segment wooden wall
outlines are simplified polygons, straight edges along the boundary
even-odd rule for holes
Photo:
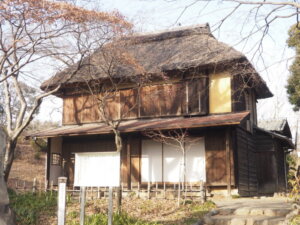
[[[205,135],[205,149],[206,171],[207,186],[226,186],[228,183],[228,171],[229,171],[231,185],[235,185],[234,161],[233,154],[232,141],[231,136],[229,141],[230,145],[230,158],[226,160],[226,129],[216,128],[215,129],[197,130],[193,130],[192,135]],[[89,152],[110,151],[115,150],[114,140],[112,135],[101,136],[99,135],[90,135],[92,136],[74,137],[65,137],[63,140],[63,148],[64,170],[65,174],[68,178],[69,185],[72,185],[74,181],[74,153],[79,152]],[[121,167],[121,171],[122,181],[125,186],[130,186],[131,183],[136,183],[141,181],[141,141],[143,137],[141,134],[129,134],[123,137],[123,149],[121,153],[122,162]],[[227,169],[229,164],[230,170]]]
[[[229,147],[230,153],[229,151],[230,156],[228,159],[226,156],[226,129],[222,129],[208,129],[205,133],[205,137],[206,171],[206,175],[207,179],[206,184],[209,186],[226,186],[228,183],[228,174],[230,178],[231,185],[235,185],[235,180],[234,163],[232,143],[231,134],[229,137]],[[228,165],[231,168],[228,171]]]
[[[236,128],[236,140],[237,162],[237,177],[238,182],[237,186],[238,186],[239,195],[244,196],[256,196],[258,193],[257,169],[256,162],[256,156],[255,152],[256,146],[254,138],[250,133],[246,131],[241,128]]]
[[[277,192],[285,192],[286,190],[287,184],[286,175],[287,177],[286,170],[286,157],[284,151],[284,145],[278,140],[276,140],[275,144],[277,164],[278,182]]]
[[[116,93],[106,93],[104,97],[100,95],[100,99],[105,99],[106,110],[105,112],[110,118],[115,119],[121,118],[124,119],[143,118],[169,116],[196,115],[204,115],[208,113],[208,97],[207,78],[203,77],[184,82],[169,84],[161,84],[146,86],[139,89],[129,89],[121,90]],[[77,124],[93,122],[101,120],[100,116],[98,96],[83,95],[65,96],[64,98],[63,111],[63,124]]]

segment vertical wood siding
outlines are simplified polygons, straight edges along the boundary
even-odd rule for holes
[[[235,182],[234,171],[233,153],[231,140],[229,140],[230,154],[230,158],[227,158],[231,161],[226,160],[226,138],[225,129],[208,129],[205,135],[205,143],[206,165],[206,180],[207,185],[215,186],[223,186],[227,185],[227,178],[228,178],[226,169],[226,165],[229,164],[230,166],[230,171],[231,183],[233,186]]]
[[[237,150],[238,172],[237,170],[238,178],[238,191],[241,196],[254,196],[258,194],[257,171],[255,148],[255,141],[252,135],[241,128],[237,128],[236,131]]]
[[[148,117],[175,116],[190,114],[195,115],[203,115],[208,113],[208,100],[207,77],[199,78],[187,83],[186,82],[169,84],[162,84],[142,87],[139,94],[137,89],[132,89],[122,90],[117,93],[109,93],[107,98],[107,92],[105,97],[106,103],[106,112],[105,112],[109,119],[115,120],[120,118],[124,119],[128,119]],[[64,98],[63,113],[63,124],[78,124],[101,121],[98,103],[96,97],[85,95],[67,97]]]

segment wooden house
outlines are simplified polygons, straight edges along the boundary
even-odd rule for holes
[[[293,147],[289,137],[257,128],[257,100],[272,97],[272,94],[265,83],[244,55],[216,39],[212,34],[208,25],[193,27],[181,27],[175,30],[148,34],[136,35],[123,40],[125,50],[143,69],[143,74],[131,66],[116,65],[111,77],[104,73],[101,66],[105,63],[105,56],[100,49],[86,59],[86,65],[70,77],[72,67],[52,77],[41,86],[43,91],[61,85],[56,95],[63,99],[63,127],[38,132],[30,136],[47,137],[49,143],[47,167],[47,180],[56,182],[58,176],[64,175],[68,177],[68,184],[72,187],[74,180],[74,153],[112,151],[116,150],[112,128],[101,120],[97,99],[87,91],[87,86],[97,82],[104,83],[109,79],[127,78],[118,83],[118,91],[106,105],[112,120],[122,119],[117,129],[122,135],[123,145],[121,153],[121,171],[122,183],[129,187],[133,183],[138,183],[142,186],[147,183],[172,184],[180,181],[179,175],[181,154],[177,151],[164,143],[159,143],[142,135],[147,130],[169,130],[188,129],[190,138],[197,138],[197,142],[185,154],[187,168],[185,181],[190,183],[204,181],[209,190],[224,189],[229,192],[235,188],[241,196],[252,196],[260,194],[260,179],[267,179],[259,176],[268,165],[257,164],[258,158],[263,159],[270,157],[257,152],[268,151],[262,141],[264,136],[271,144],[280,143],[275,150],[281,153],[276,155],[275,163],[284,164],[286,150]],[[275,182],[276,187],[271,192],[282,191],[287,181],[279,175],[270,182]],[[138,76],[148,76],[152,77],[137,90],[137,85],[132,78]],[[271,172],[275,167],[269,168]]]

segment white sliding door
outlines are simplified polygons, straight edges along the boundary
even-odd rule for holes
[[[141,176],[142,182],[161,182],[162,180],[162,144],[158,142],[156,142],[152,140],[142,140],[142,146],[141,169]]]
[[[164,144],[163,145],[163,178],[164,182],[182,182],[183,180],[183,156],[181,150],[179,149],[179,145],[176,149],[175,142],[174,145]]]
[[[184,182],[184,173],[183,156],[182,152],[180,148],[173,145],[168,144],[164,144],[148,139],[142,141],[141,171],[141,178],[142,182]],[[193,141],[189,142],[185,145],[186,175],[186,182],[193,182],[206,181],[205,158],[205,151],[204,138],[197,138]]]
[[[193,182],[206,181],[205,159],[205,151],[204,138],[201,138],[197,140],[197,141],[186,144],[186,174],[187,182]]]

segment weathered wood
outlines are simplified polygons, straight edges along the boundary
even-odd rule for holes
[[[225,149],[226,143],[225,130],[223,129],[210,129],[212,130],[207,130],[205,138],[205,143],[206,167],[206,171],[207,185],[227,185],[226,170],[226,153]]]
[[[227,184],[227,193],[229,197],[231,194],[231,160],[230,143],[230,128],[227,128],[226,131],[226,145],[225,149],[226,153],[226,168]]]
[[[258,191],[257,170],[256,165],[257,159],[255,153],[255,140],[253,136],[248,132],[241,128],[237,128],[236,131],[237,158],[238,168],[238,188],[240,196],[253,196],[257,195]]]
[[[126,173],[127,181],[127,187],[131,189],[132,184],[131,179],[131,154],[132,138],[129,136],[127,139],[126,147],[127,155],[126,162],[127,160],[127,166],[126,164],[127,170],[127,175]]]
[[[138,116],[138,110],[139,106],[138,97],[138,90],[136,89],[129,89],[125,90],[121,90],[120,93],[120,97],[122,118],[137,118]]]

